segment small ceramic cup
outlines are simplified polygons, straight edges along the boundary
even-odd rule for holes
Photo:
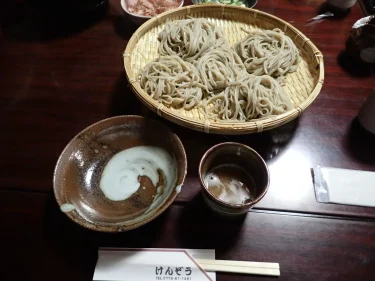
[[[203,156],[199,165],[199,176],[202,188],[204,199],[208,206],[214,211],[222,215],[231,217],[246,214],[250,208],[251,208],[265,196],[269,186],[269,170],[263,158],[253,149],[243,144],[231,142],[226,142],[214,146],[207,151]],[[237,167],[245,172],[253,183],[251,188],[249,188],[251,195],[249,199],[241,203],[228,203],[228,201],[224,201],[210,191],[208,187],[207,177],[218,167]],[[226,170],[229,174],[230,169]]]

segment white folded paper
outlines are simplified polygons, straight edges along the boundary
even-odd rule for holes
[[[216,281],[216,273],[206,272],[195,262],[195,259],[215,259],[215,250],[168,249],[139,248],[135,249],[119,248],[100,248],[98,259],[94,274],[93,280],[98,281],[156,281],[160,280],[177,281],[208,281],[206,280]]]
[[[371,207],[375,207],[375,173],[366,171],[353,170],[334,168],[322,167],[318,166],[314,171],[314,183],[316,198],[318,202],[365,206]]]

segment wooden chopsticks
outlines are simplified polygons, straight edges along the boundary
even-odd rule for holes
[[[280,276],[280,270],[279,263],[252,262],[242,261],[215,260],[203,259],[194,259],[200,265],[203,270],[210,272],[227,272],[247,274],[263,275],[274,276]]]

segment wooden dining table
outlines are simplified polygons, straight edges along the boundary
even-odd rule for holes
[[[137,28],[123,13],[119,0],[110,0],[107,8],[88,20],[67,14],[60,16],[58,7],[43,10],[32,1],[6,0],[0,11],[0,196],[0,239],[4,255],[0,267],[0,280],[36,280],[87,281],[92,279],[100,247],[186,248],[191,249],[215,249],[217,259],[270,262],[279,262],[281,274],[278,278],[227,273],[217,273],[217,281],[255,280],[318,281],[375,280],[375,208],[333,204],[318,203],[315,198],[311,168],[322,166],[371,171],[375,171],[375,137],[360,127],[356,118],[359,109],[375,85],[375,74],[373,69],[349,62],[344,50],[352,25],[365,15],[358,3],[347,13],[341,16],[311,21],[324,7],[324,0],[259,0],[255,8],[279,17],[293,25],[306,35],[324,55],[325,71],[324,85],[318,97],[301,117],[281,127],[262,133],[238,136],[212,135],[194,131],[166,121],[143,107],[129,87],[124,70],[122,55],[129,39]],[[91,231],[76,224],[61,212],[53,195],[52,177],[56,161],[68,141],[86,127],[100,120],[116,115],[142,115],[159,120],[169,126],[180,138],[185,148],[188,160],[188,171],[184,187],[175,201],[160,217],[138,229],[123,233],[110,234]],[[247,215],[237,219],[226,219],[213,215],[202,201],[197,169],[199,161],[205,151],[212,146],[225,141],[234,141],[249,145],[261,154],[268,164],[270,172],[270,186],[267,194]],[[184,5],[191,5],[190,0],[186,0]]]

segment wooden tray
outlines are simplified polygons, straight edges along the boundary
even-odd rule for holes
[[[311,41],[302,33],[290,24],[283,20],[269,14],[253,9],[226,5],[212,4],[204,5],[200,4],[181,8],[166,12],[147,21],[135,32],[128,43],[123,55],[126,74],[130,85],[136,95],[144,105],[164,118],[175,123],[188,128],[208,133],[223,134],[247,134],[271,129],[284,124],[298,117],[315,99],[319,93],[324,81],[324,68],[323,55]],[[223,122],[206,119],[197,109],[186,111],[167,107],[150,97],[141,87],[137,79],[140,70],[148,63],[159,56],[157,51],[158,45],[157,35],[164,27],[167,20],[184,19],[188,17],[199,18],[205,18],[219,26],[223,29],[230,45],[243,39],[246,35],[242,28],[249,30],[279,28],[293,40],[299,50],[302,59],[296,72],[288,74],[285,80],[284,90],[290,95],[295,108],[283,114],[259,120],[255,119],[247,122]]]

